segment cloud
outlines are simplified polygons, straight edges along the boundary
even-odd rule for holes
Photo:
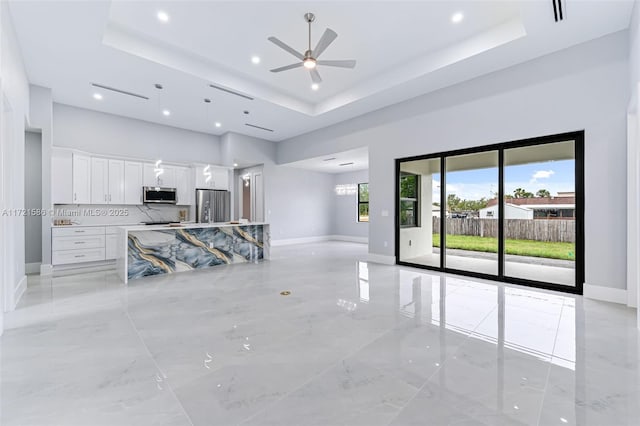
[[[551,176],[556,173],[552,170],[548,170],[546,171],[544,170],[539,170],[541,171],[536,171],[533,175],[530,181],[530,183],[535,183],[539,179],[547,179],[551,177]]]

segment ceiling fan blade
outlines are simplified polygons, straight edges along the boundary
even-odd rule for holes
[[[338,35],[331,29],[327,28],[322,36],[318,42],[315,48],[312,52],[313,56],[317,59],[332,42],[336,39]]]
[[[267,39],[284,50],[290,53],[296,57],[301,60],[304,60],[304,55],[298,52],[294,49],[277,38],[272,36]]]
[[[292,69],[302,67],[303,65],[302,61],[297,63],[281,67],[275,69],[271,69],[270,71],[276,73]]]
[[[355,60],[322,60],[317,62],[318,65],[337,67],[348,68],[353,68],[357,65]]]
[[[310,70],[311,80],[312,78],[313,83],[319,84],[322,82],[322,78],[321,78],[317,69],[315,68]]]

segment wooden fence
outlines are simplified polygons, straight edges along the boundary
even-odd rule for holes
[[[575,220],[563,220],[555,219],[553,220],[541,219],[530,220],[526,219],[505,219],[505,234],[507,239],[544,241],[549,242],[566,242],[575,243]],[[447,218],[447,234],[456,235],[465,235],[497,238],[498,232],[498,219],[490,219],[468,218],[464,219],[456,218]],[[440,218],[433,216],[433,227],[434,233],[438,233],[440,225]]]

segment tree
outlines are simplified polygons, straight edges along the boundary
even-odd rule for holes
[[[551,195],[549,191],[545,189],[541,189],[536,192],[536,197],[542,197],[540,198],[546,197],[550,197]]]
[[[535,195],[532,193],[527,191],[522,188],[518,188],[514,190],[514,198],[531,198]]]

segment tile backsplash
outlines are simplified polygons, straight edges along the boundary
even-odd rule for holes
[[[52,220],[64,219],[68,220],[75,225],[91,225],[104,224],[125,225],[151,221],[178,221],[182,210],[186,211],[186,219],[190,220],[190,210],[189,206],[185,206],[165,205],[159,204],[157,205],[56,205],[54,208],[54,214]]]

